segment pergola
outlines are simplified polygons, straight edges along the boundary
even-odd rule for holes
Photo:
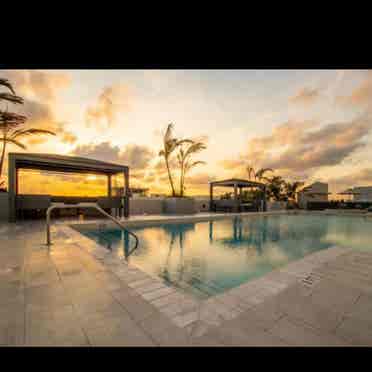
[[[210,182],[210,211],[214,210],[213,209],[213,190],[215,186],[222,187],[233,187],[234,191],[234,204],[233,211],[238,212],[241,208],[242,203],[241,200],[242,189],[247,187],[251,188],[253,187],[260,188],[263,192],[263,211],[266,211],[266,185],[262,183],[248,180],[241,179],[237,179],[233,178],[234,179],[229,179],[225,180]]]
[[[19,169],[30,169],[69,173],[92,174],[101,174],[107,176],[107,194],[109,198],[112,194],[112,176],[118,174],[122,173],[124,177],[124,183],[125,189],[124,198],[125,202],[124,207],[124,216],[129,217],[129,168],[126,166],[114,164],[96,160],[78,157],[66,156],[50,154],[20,153],[9,153],[8,180],[9,210],[9,221],[15,223],[17,212],[18,178],[18,173]]]

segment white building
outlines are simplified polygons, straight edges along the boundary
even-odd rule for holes
[[[306,208],[308,202],[327,202],[329,193],[328,190],[328,183],[316,182],[306,187],[305,187],[297,193],[297,201],[301,209],[302,208]]]
[[[372,200],[372,186],[365,186],[363,187],[356,187],[352,188],[353,196],[353,201],[358,202],[371,202]]]

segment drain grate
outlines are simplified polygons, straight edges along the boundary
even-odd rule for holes
[[[312,287],[320,281],[322,277],[321,276],[314,273],[311,273],[311,274],[302,279],[301,282],[307,287]]]

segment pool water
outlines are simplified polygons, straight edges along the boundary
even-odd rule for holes
[[[297,260],[316,251],[327,249],[337,246],[366,250],[371,249],[372,220],[360,217],[305,215],[272,215],[270,216],[254,216],[230,218],[204,222],[166,223],[143,227],[133,227],[129,228],[139,237],[139,247],[128,256],[134,244],[133,237],[118,229],[81,231],[84,234],[140,268],[147,273],[158,276],[171,285],[178,287],[200,298],[205,298],[222,292],[263,275],[292,261]]]

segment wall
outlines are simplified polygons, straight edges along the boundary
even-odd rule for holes
[[[191,214],[196,213],[195,203],[195,199],[189,198],[167,198],[165,199],[164,200],[164,213],[167,214]]]
[[[195,206],[196,212],[209,212],[209,202],[210,202],[209,198],[205,198],[207,199],[195,199]]]
[[[285,210],[286,208],[287,202],[283,202],[275,201],[272,202],[268,201],[267,204],[267,211],[272,211]]]
[[[8,197],[8,193],[0,192],[0,221],[6,221],[8,220],[9,202]]]
[[[137,197],[139,198],[131,198],[130,201],[130,215],[156,214],[162,214],[164,209],[163,200],[165,199],[161,198],[141,198]]]

